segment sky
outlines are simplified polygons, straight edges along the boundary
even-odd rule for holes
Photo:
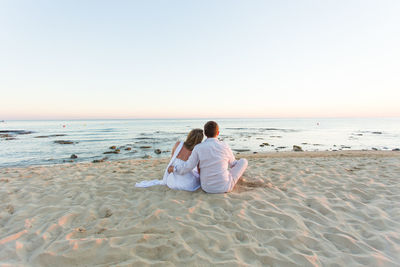
[[[35,0],[0,0],[0,120],[21,119],[149,118],[302,117],[385,117],[400,116],[400,1],[375,0],[277,1],[260,0],[241,1],[229,0],[183,1],[149,0],[143,1]]]

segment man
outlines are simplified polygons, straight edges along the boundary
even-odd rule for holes
[[[246,159],[235,160],[235,158],[229,146],[223,142],[218,140],[217,138],[219,134],[219,127],[217,123],[213,121],[208,121],[204,127],[204,132],[207,137],[205,141],[195,146],[190,157],[189,157],[187,161],[179,165],[169,167],[168,172],[175,172],[182,175],[192,170],[194,167],[199,166],[200,172],[200,182],[203,190],[208,193],[223,193],[232,191],[235,185],[244,172],[247,167],[248,163]]]

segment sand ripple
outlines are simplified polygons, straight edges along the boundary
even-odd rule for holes
[[[206,194],[200,190],[194,193],[171,190],[162,186],[145,189],[135,188],[134,184],[139,180],[160,178],[167,160],[137,160],[91,164],[61,165],[46,167],[12,168],[0,169],[0,263],[5,265],[40,266],[54,266],[89,265],[148,266],[152,265],[173,266],[202,265],[243,266],[397,266],[400,261],[400,156],[372,157],[353,156],[349,157],[315,157],[251,158],[243,179],[231,194]]]

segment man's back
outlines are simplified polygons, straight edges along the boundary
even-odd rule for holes
[[[228,145],[220,141],[216,138],[207,138],[203,143],[199,144],[194,148],[193,153],[197,153],[199,162],[200,174],[200,180],[202,189],[207,192],[212,193],[218,193],[225,192],[229,191],[231,179],[228,169],[235,161],[234,155]]]

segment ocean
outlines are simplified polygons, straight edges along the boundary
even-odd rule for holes
[[[130,120],[60,120],[0,121],[0,167],[58,164],[68,162],[87,162],[104,159],[111,160],[137,158],[151,158],[169,157],[173,146],[177,140],[185,140],[186,136],[191,129],[202,128],[207,119],[134,119]],[[400,118],[322,118],[284,119],[215,119],[220,126],[220,139],[229,144],[233,151],[237,153],[253,153],[291,151],[294,145],[300,146],[305,151],[374,150],[391,150],[400,148]],[[72,155],[76,154],[77,158],[71,159]]]

